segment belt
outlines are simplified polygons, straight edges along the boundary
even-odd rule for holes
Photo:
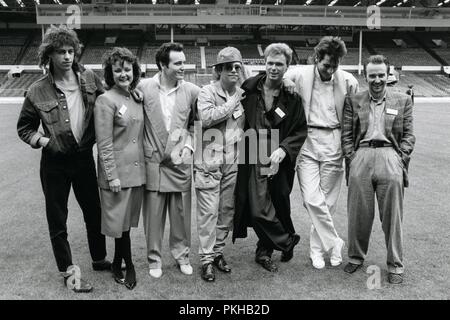
[[[308,125],[308,128],[320,129],[325,130],[331,130],[340,129],[340,126],[336,127],[324,127],[320,126]]]
[[[363,147],[379,148],[382,147],[392,147],[392,144],[388,142],[377,140],[371,140],[369,141],[363,142],[358,146]]]

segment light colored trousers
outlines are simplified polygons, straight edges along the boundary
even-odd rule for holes
[[[367,253],[374,217],[374,196],[376,193],[382,227],[384,233],[387,250],[387,259],[388,271],[392,273],[404,273],[402,241],[403,199],[404,195],[402,161],[399,154],[391,147],[381,148],[359,148],[350,164],[348,198],[348,253],[350,262],[356,264],[362,264]]]
[[[301,150],[297,160],[297,173],[304,205],[311,219],[312,223],[310,234],[310,255],[322,255],[324,251],[328,251],[336,245],[339,238],[333,223],[332,216],[335,212],[340,193],[343,176],[343,164],[341,146],[341,133],[340,129],[330,130],[326,129],[308,128],[308,136]]]
[[[194,177],[197,199],[197,227],[199,239],[199,253],[202,264],[211,263],[216,256],[223,254],[224,248],[226,243],[226,239],[233,226],[234,208],[234,192],[237,175],[237,164],[223,164],[213,171],[206,171],[200,167],[195,168],[195,173]]]
[[[169,247],[172,255],[179,265],[189,264],[189,257],[191,238],[191,190],[184,192],[161,192],[145,190],[143,205],[143,217],[147,246],[147,256],[150,269],[161,268],[162,264],[161,255],[161,250],[167,211],[169,215],[170,225]]]

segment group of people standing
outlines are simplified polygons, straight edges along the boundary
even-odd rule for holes
[[[137,281],[131,253],[130,229],[137,226],[142,212],[150,277],[162,277],[162,243],[167,213],[170,221],[169,248],[182,274],[190,275],[194,272],[189,259],[191,239],[191,186],[193,181],[197,203],[196,216],[202,279],[210,283],[216,279],[215,269],[228,273],[231,269],[223,254],[229,232],[234,240],[247,237],[247,228],[252,226],[258,238],[255,261],[271,273],[279,269],[272,258],[273,251],[281,251],[281,262],[289,262],[300,239],[291,218],[290,196],[297,171],[303,203],[311,219],[309,255],[314,268],[323,269],[327,253],[332,266],[341,265],[344,242],[338,234],[333,222],[344,174],[343,158],[346,162],[348,187],[348,246],[349,262],[343,270],[351,274],[361,266],[366,256],[374,214],[374,193],[377,197],[388,252],[387,259],[390,283],[401,283],[403,271],[402,238],[403,188],[407,186],[407,168],[415,140],[412,130],[412,103],[408,96],[388,91],[386,87],[389,64],[384,56],[371,56],[363,68],[370,90],[358,92],[358,81],[350,74],[338,68],[347,51],[344,42],[337,37],[324,37],[314,49],[315,64],[288,69],[292,60],[292,50],[284,43],[273,43],[264,50],[266,72],[250,77],[243,64],[241,53],[235,47],[227,47],[220,51],[213,67],[215,80],[202,88],[184,80],[185,55],[180,43],[164,43],[156,52],[156,64],[159,71],[154,77],[140,80],[141,71],[136,57],[126,48],[114,48],[105,54],[103,63],[105,84],[90,70],[79,65],[80,44],[75,32],[64,26],[52,26],[47,31],[39,50],[40,65],[47,70],[45,76],[33,84],[27,92],[17,126],[20,138],[34,148],[43,148],[40,173],[52,246],[58,268],[67,283],[74,267],[67,237],[67,203],[71,185],[84,215],[93,270],[111,271],[116,282],[133,290]],[[113,263],[106,260],[105,235],[116,239]],[[69,287],[76,292],[91,292],[92,285],[80,278],[78,285]],[[98,150],[97,175],[92,150],[96,141]]]

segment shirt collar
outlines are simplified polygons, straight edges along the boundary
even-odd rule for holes
[[[177,90],[184,82],[184,80],[178,80],[177,85],[165,93],[169,94]],[[160,90],[161,90],[161,81],[160,83],[161,76],[161,72],[158,72],[153,78],[156,82]]]
[[[370,92],[369,90],[370,101],[372,101],[376,103],[380,103],[386,100],[386,95],[387,91],[385,91],[384,96],[379,99],[375,99]]]
[[[318,71],[317,64],[314,69],[315,71],[315,77],[321,82],[327,84],[333,84],[334,82],[334,72],[332,75],[330,80],[326,81],[324,81],[322,80],[320,75]]]
[[[266,91],[264,89],[264,85],[266,78],[266,76],[262,76],[257,85],[257,90],[261,92],[262,92]],[[283,82],[279,88],[279,90],[274,96],[274,97],[279,95],[279,94],[281,91],[283,87]]]

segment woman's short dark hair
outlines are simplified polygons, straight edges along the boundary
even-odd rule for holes
[[[381,55],[373,55],[369,57],[364,64],[364,76],[367,76],[367,71],[366,71],[368,63],[377,64],[385,64],[387,68],[386,71],[386,76],[389,76],[390,72],[390,64],[388,60],[385,56]]]
[[[113,76],[112,66],[118,61],[122,63],[126,61],[132,64],[133,72],[133,80],[130,86],[131,89],[135,89],[140,79],[141,72],[137,57],[128,49],[124,47],[114,47],[103,56],[103,65],[105,82],[111,89],[115,84]]]
[[[50,60],[50,56],[55,50],[63,47],[64,46],[72,46],[74,50],[74,63],[76,63],[81,53],[81,45],[76,32],[65,25],[56,26],[52,24],[47,30],[45,34],[41,44],[38,50],[39,66],[44,67],[48,64]]]
[[[156,58],[156,64],[160,72],[162,70],[162,66],[160,65],[163,65],[167,67],[170,61],[170,51],[173,51],[182,52],[184,48],[182,44],[180,43],[169,42],[161,45],[156,53],[155,60]]]
[[[333,62],[337,65],[340,59],[346,55],[347,51],[345,43],[339,37],[325,36],[319,42],[314,49],[315,52],[314,57],[316,60],[316,62],[320,62],[325,56],[325,55],[329,55]]]

